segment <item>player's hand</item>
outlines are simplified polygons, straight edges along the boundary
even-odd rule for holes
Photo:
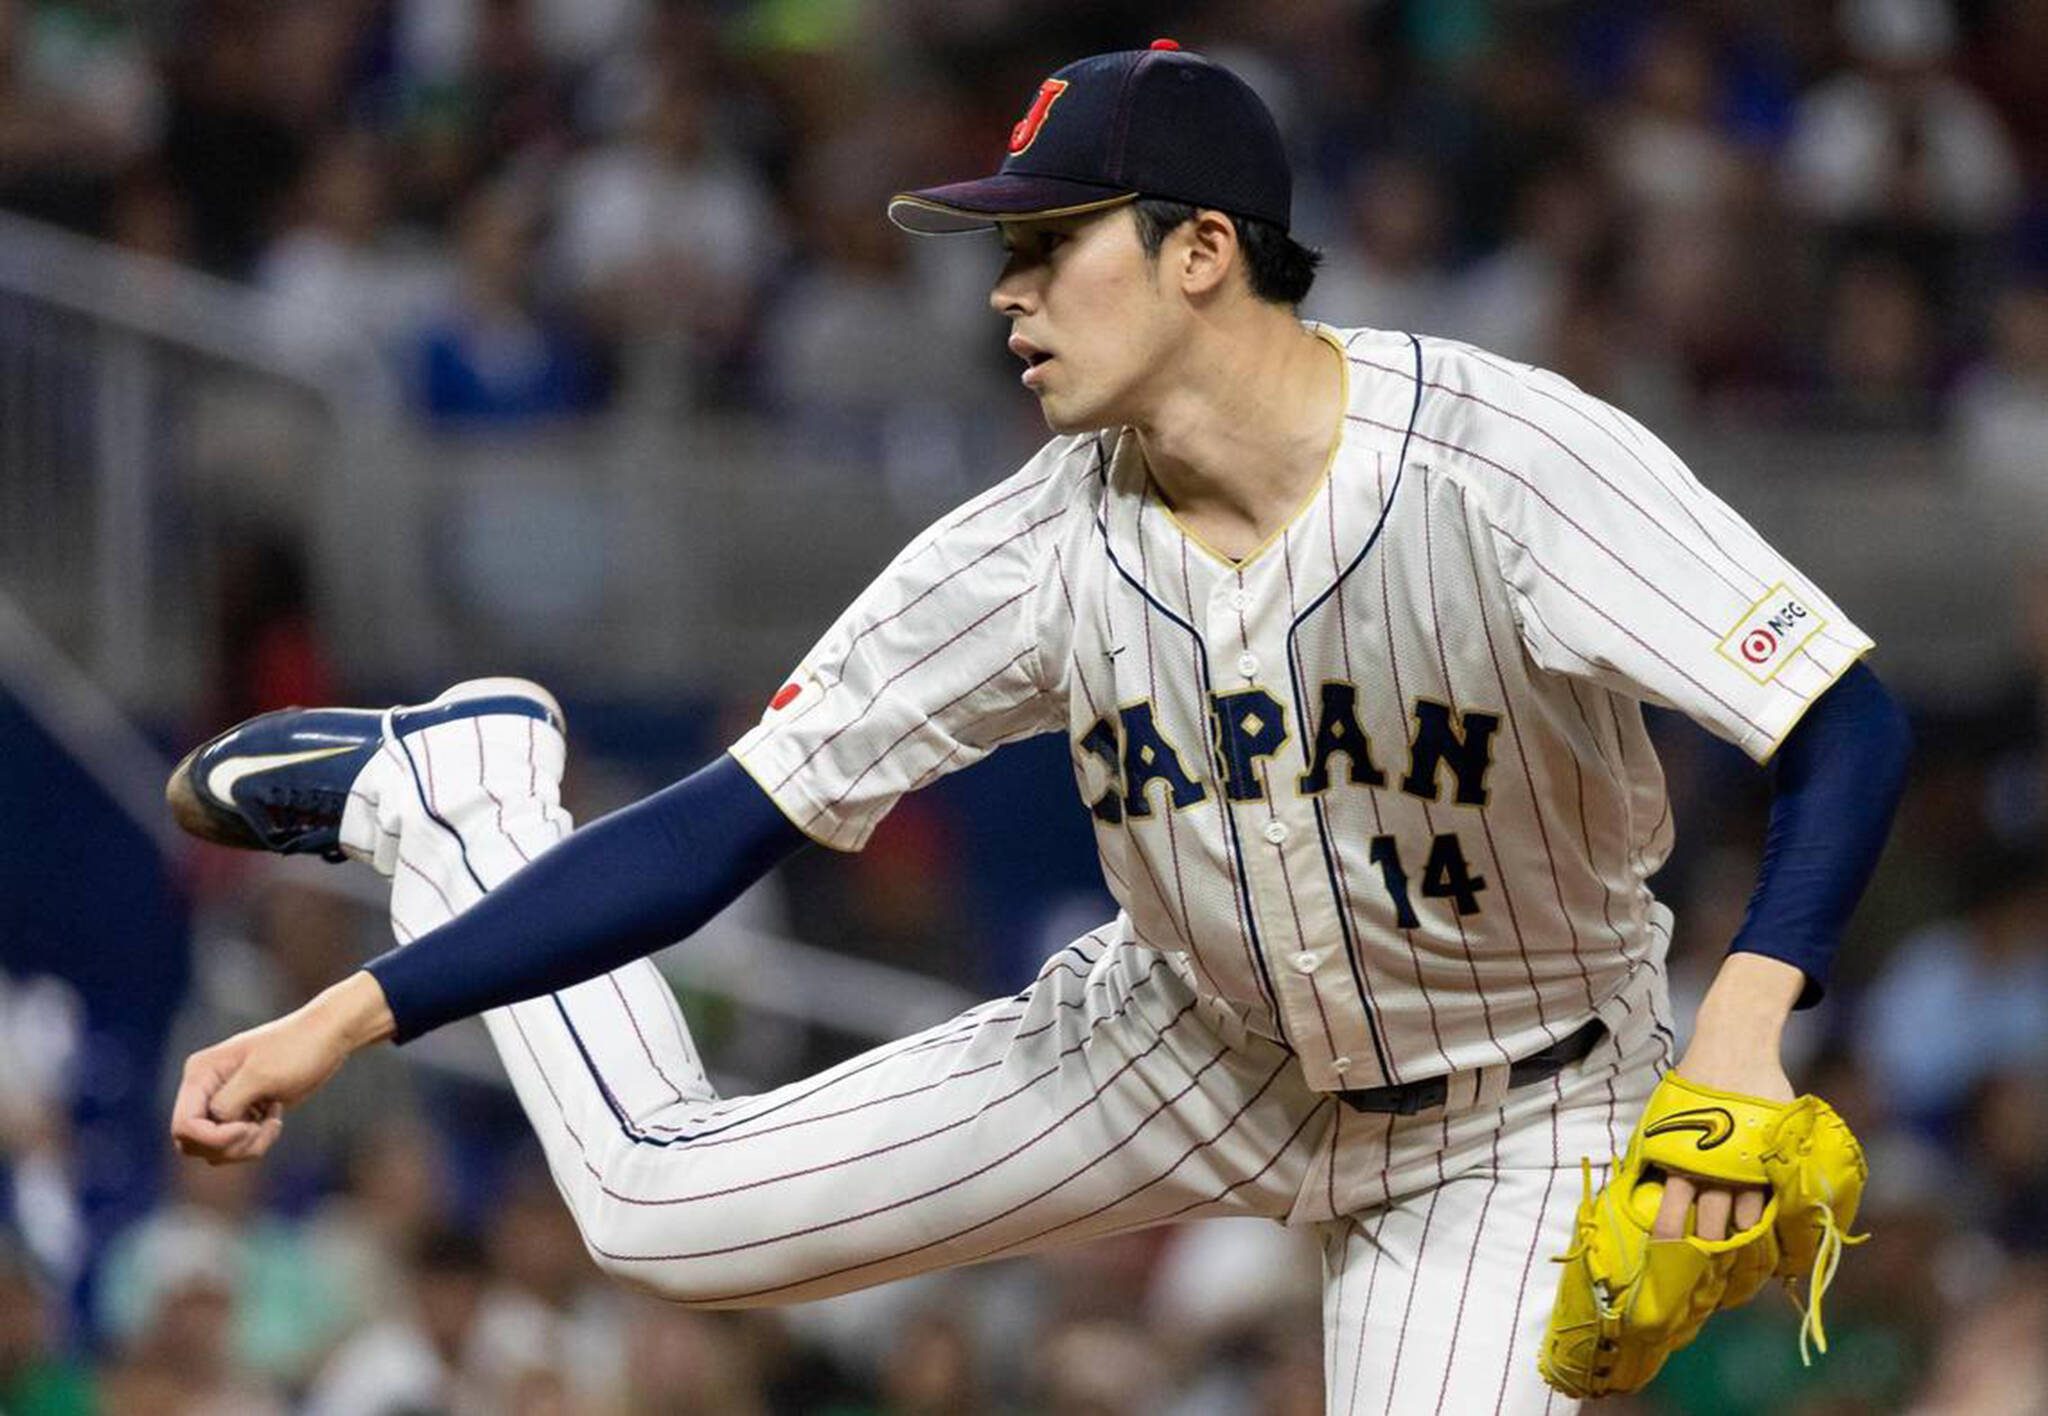
[[[357,1048],[391,1034],[391,1016],[374,978],[360,972],[292,1013],[193,1054],[186,1063],[173,1109],[171,1135],[181,1153],[217,1164],[253,1161],[266,1153],[281,1134],[284,1111],[317,1090]]]
[[[1652,1233],[1655,1239],[1683,1238],[1687,1231],[1688,1208],[1692,1209],[1692,1233],[1702,1239],[1719,1240],[1753,1226],[1761,1219],[1768,1196],[1766,1188],[1751,1186],[1736,1187],[1700,1180],[1675,1171],[1668,1173],[1659,1211]],[[1723,1059],[1702,1051],[1697,1038],[1676,1070],[1683,1078],[1703,1086],[1773,1101],[1791,1101],[1796,1094],[1775,1056]]]
[[[1805,981],[1796,968],[1756,954],[1731,953],[1698,1011],[1693,1038],[1677,1068],[1682,1077],[1699,1085],[1773,1101],[1791,1101],[1796,1094],[1779,1058],[1782,1024]],[[1655,1239],[1678,1239],[1688,1232],[1688,1210],[1692,1217],[1691,1232],[1701,1239],[1720,1240],[1760,1221],[1769,1193],[1761,1187],[1730,1187],[1670,1171],[1652,1234]]]

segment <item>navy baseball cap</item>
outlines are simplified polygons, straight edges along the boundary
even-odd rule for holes
[[[1168,199],[1290,227],[1291,174],[1278,129],[1269,111],[1248,84],[1225,68],[1162,39],[1147,49],[1098,55],[1068,65],[1043,82],[1009,137],[1007,157],[992,176],[897,194],[889,202],[888,215],[899,227],[921,235],[982,230],[1001,220],[1069,215],[1117,205],[1143,196]]]

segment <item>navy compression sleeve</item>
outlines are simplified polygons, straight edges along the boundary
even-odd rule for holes
[[[806,840],[732,757],[725,756],[669,788],[574,832],[452,921],[366,965],[387,996],[401,1043],[458,1018],[572,986],[645,955],[695,931]]]
[[[1903,788],[1912,737],[1903,711],[1874,674],[1859,661],[1813,703],[1775,756],[1771,810],[1758,881],[1731,950],[1759,953],[1796,966],[1807,976],[1797,1007],[1810,1007],[1821,998],[1840,936],[1878,860]]]

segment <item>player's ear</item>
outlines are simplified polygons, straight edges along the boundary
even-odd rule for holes
[[[1183,291],[1191,297],[1208,295],[1221,288],[1243,258],[1235,224],[1226,213],[1204,208],[1174,234],[1180,238],[1178,270]]]

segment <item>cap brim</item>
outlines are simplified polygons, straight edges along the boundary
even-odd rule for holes
[[[1000,221],[1056,217],[1104,209],[1135,200],[1138,194],[1090,183],[1016,173],[998,174],[984,178],[898,194],[889,201],[888,218],[902,229],[917,234],[950,234],[987,229]]]

